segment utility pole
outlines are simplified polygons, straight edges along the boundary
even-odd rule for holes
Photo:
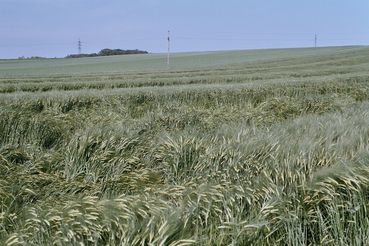
[[[317,48],[317,44],[318,38],[317,34],[315,34],[315,40],[314,38],[315,44],[315,48]]]
[[[80,39],[78,41],[78,54],[81,54],[82,50],[82,43]]]
[[[170,63],[170,32],[168,29],[168,35],[167,39],[168,43],[168,46],[167,49],[168,47],[167,52],[167,65],[169,69]]]

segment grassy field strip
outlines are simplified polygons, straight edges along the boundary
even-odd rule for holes
[[[319,85],[330,84],[334,84],[334,81],[341,85],[345,81],[364,81],[364,86],[366,85],[365,81],[367,80],[366,73],[362,74],[358,73],[354,76],[350,74],[346,75],[324,76],[308,78],[279,79],[263,81],[252,81],[245,83],[220,83],[220,82],[212,84],[181,84],[165,86],[144,86],[140,87],[97,89],[89,89],[83,88],[75,90],[54,90],[42,92],[38,91],[32,92],[22,92],[6,93],[2,94],[0,100],[9,100],[21,98],[35,98],[42,97],[40,98],[55,97],[74,97],[103,96],[124,95],[144,93],[152,94],[152,93],[164,95],[184,92],[188,93],[195,92],[208,92],[222,90],[233,91],[237,91],[245,89],[257,89],[262,87],[266,88],[270,87],[272,88],[284,86],[291,87],[306,85],[310,85],[319,87]]]
[[[177,80],[169,79],[163,79],[132,81],[115,81],[83,82],[78,82],[74,81],[59,83],[42,83],[42,86],[38,83],[28,83],[5,85],[0,84],[0,93],[11,93],[23,91],[27,92],[44,92],[53,90],[70,91],[84,89],[97,89],[101,90],[106,89],[124,88],[147,87],[161,87],[187,85],[231,84],[260,83],[276,83],[281,80],[288,81],[296,81],[297,83],[304,80],[314,80],[314,77],[322,78],[329,80],[333,80],[334,76],[338,79],[347,79],[361,75],[357,73],[339,72],[339,74],[332,72],[319,75],[318,74],[306,76],[302,74],[298,75],[296,74],[287,79],[282,75],[275,76],[271,75],[263,78],[254,76],[237,76],[233,75],[229,76],[218,76],[202,78],[190,77]]]

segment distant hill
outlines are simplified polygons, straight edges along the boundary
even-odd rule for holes
[[[72,54],[65,57],[68,58],[75,58],[90,57],[107,56],[122,55],[141,54],[148,54],[148,52],[147,51],[137,50],[139,49],[131,50],[114,49],[110,49],[106,48],[97,53],[81,54]]]

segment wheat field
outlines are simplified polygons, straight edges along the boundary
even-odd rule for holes
[[[159,54],[73,59],[51,59],[32,61],[0,60],[0,245],[254,245],[366,245],[369,237],[369,47],[343,47],[188,53],[174,54],[170,68],[166,68],[165,55]]]

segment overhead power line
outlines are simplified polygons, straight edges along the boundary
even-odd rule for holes
[[[80,39],[78,41],[78,54],[81,54],[82,52],[82,43]]]
[[[211,36],[175,36],[171,35],[171,39],[179,41],[183,40],[184,41],[188,40],[201,41],[258,41],[262,42],[275,41],[282,41],[288,42],[297,41],[311,42],[311,37],[310,39],[308,34],[303,37],[300,35],[295,35],[295,37],[292,35],[283,37],[275,35],[277,37],[264,37],[261,35],[254,35],[250,34],[249,36],[230,36],[232,35],[224,36],[215,35]],[[0,42],[0,47],[26,47],[49,46],[72,46],[76,44],[72,42],[40,42],[18,43],[4,43]],[[360,42],[360,41],[364,42],[369,39],[369,35],[360,37],[349,37],[345,38],[337,37],[327,34],[319,35],[315,34],[318,47],[318,43],[333,41],[342,42],[354,42],[352,41]],[[152,37],[142,38],[137,38],[133,37],[129,38],[108,38],[104,39],[94,40],[88,43],[97,45],[103,43],[107,43],[123,41],[161,41],[164,39],[161,37],[156,37]],[[77,42],[77,46],[78,52],[83,49],[83,45],[87,44],[79,39]],[[315,35],[314,37],[314,47],[315,45]]]

